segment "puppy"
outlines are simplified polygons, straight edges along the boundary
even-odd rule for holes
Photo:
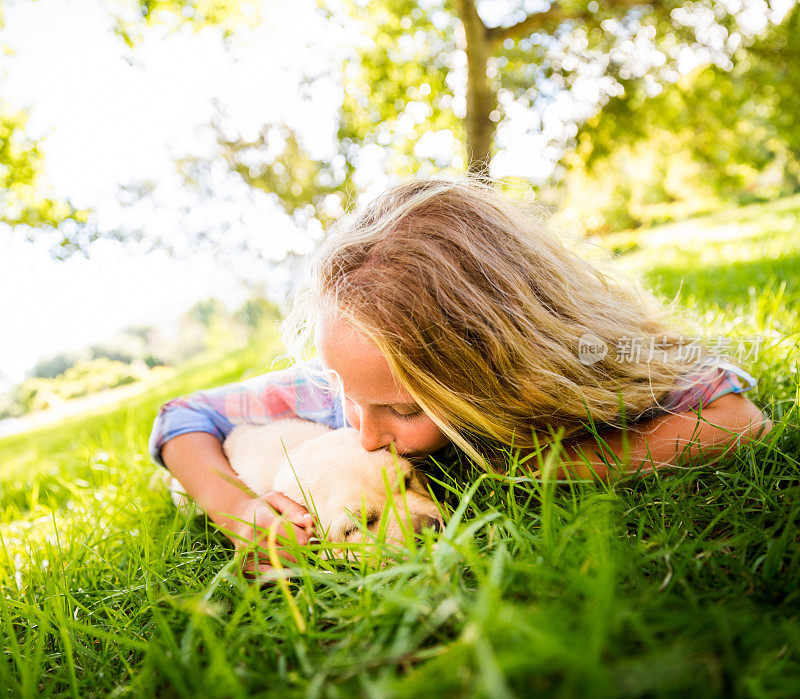
[[[358,430],[347,428],[333,430],[322,424],[296,419],[281,419],[265,425],[236,427],[225,440],[223,449],[232,467],[244,483],[258,496],[272,490],[279,491],[317,514],[319,525],[329,541],[338,543],[362,541],[364,536],[355,523],[363,521],[373,535],[380,530],[387,500],[387,482],[394,506],[389,505],[386,526],[386,540],[403,540],[403,529],[418,533],[427,526],[440,531],[443,525],[438,510],[428,494],[424,475],[415,469],[409,461],[386,450],[367,452],[360,444]],[[173,500],[178,507],[185,503],[185,491],[173,477],[171,489]],[[400,480],[404,482],[409,518],[400,491]]]

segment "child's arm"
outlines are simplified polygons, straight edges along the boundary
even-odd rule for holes
[[[237,550],[265,540],[265,531],[276,517],[275,511],[286,517],[293,525],[294,535],[299,543],[306,544],[313,531],[313,520],[306,508],[277,492],[269,493],[262,498],[255,498],[234,472],[223,452],[221,442],[213,435],[203,432],[188,432],[173,438],[164,445],[161,454],[163,461],[193,499],[233,542]],[[288,533],[281,527],[277,533],[285,537]],[[248,565],[253,569],[257,567],[255,561],[249,561]]]
[[[342,426],[343,418],[340,401],[327,385],[308,379],[319,368],[313,364],[296,366],[218,388],[199,392],[170,401],[162,406],[155,420],[149,443],[150,458],[157,464],[167,467],[189,494],[238,547],[264,539],[264,532],[255,533],[253,523],[260,528],[268,527],[275,517],[275,510],[285,515],[294,524],[298,542],[307,541],[310,531],[306,508],[278,493],[260,498],[254,498],[235,474],[222,450],[222,443],[234,426],[241,424],[263,424],[278,419],[295,417],[324,423],[333,428]]]
[[[637,423],[634,430],[608,430],[600,433],[607,446],[599,445],[593,435],[563,442],[565,466],[559,469],[558,477],[592,478],[591,469],[602,479],[609,479],[609,470],[600,455],[605,453],[607,462],[613,466],[615,462],[613,454],[621,460],[624,472],[649,471],[653,469],[676,464],[699,455],[709,458],[721,457],[739,446],[767,433],[772,429],[772,423],[752,402],[739,393],[728,393],[701,410],[690,410],[679,414],[662,416]]]
[[[321,365],[316,362],[267,373],[247,380],[197,392],[185,397],[175,398],[162,405],[155,420],[149,442],[149,452],[153,462],[163,466],[162,450],[167,442],[182,434],[196,432],[209,433],[222,442],[237,424],[263,424],[283,418],[299,418],[322,423],[334,428],[345,426],[341,404],[333,388],[322,382]],[[317,377],[313,382],[311,378],[315,373]]]

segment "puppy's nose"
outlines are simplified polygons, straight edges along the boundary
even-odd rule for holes
[[[443,531],[443,524],[441,520],[435,517],[426,516],[419,519],[415,528],[418,533],[427,528],[433,529],[437,533]]]

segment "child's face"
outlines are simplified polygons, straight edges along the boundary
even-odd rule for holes
[[[361,444],[368,452],[383,448],[393,442],[398,453],[404,455],[425,455],[445,446],[450,441],[433,421],[421,410],[412,397],[395,379],[385,358],[374,344],[349,322],[329,314],[322,317],[316,329],[316,345],[324,365],[338,374],[343,385],[345,396],[345,415],[349,424],[360,432]]]

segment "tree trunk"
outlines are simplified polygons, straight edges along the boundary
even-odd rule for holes
[[[487,75],[487,68],[492,46],[486,27],[478,14],[474,0],[457,0],[458,14],[464,28],[467,66],[466,113],[464,122],[469,174],[479,176],[488,176],[493,143],[496,127],[490,116],[497,103],[497,96],[491,80]]]

